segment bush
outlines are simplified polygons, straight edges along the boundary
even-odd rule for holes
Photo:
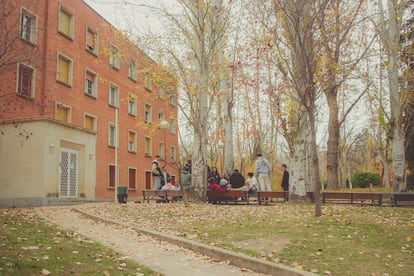
[[[357,173],[353,174],[351,179],[353,187],[357,187],[364,188],[372,186],[379,186],[380,184],[380,177],[377,173],[365,172],[360,172],[362,173]]]

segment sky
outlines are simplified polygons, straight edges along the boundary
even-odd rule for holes
[[[159,19],[147,8],[136,6],[140,4],[156,6],[157,7],[167,7],[170,11],[174,6],[175,0],[124,0],[134,5],[125,4],[123,0],[83,0],[102,16],[112,24],[112,25],[121,30],[128,29],[132,26],[135,26],[137,34],[160,33],[163,29]]]

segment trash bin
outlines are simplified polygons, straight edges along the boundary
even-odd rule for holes
[[[127,187],[117,187],[117,192],[118,202],[121,203],[127,203],[127,198],[128,196],[126,192],[127,191]]]
[[[118,195],[122,194],[126,194],[127,188],[128,187],[117,187],[117,191]]]
[[[128,195],[126,194],[119,194],[117,195],[118,199],[118,202],[121,203],[127,203],[127,199]]]

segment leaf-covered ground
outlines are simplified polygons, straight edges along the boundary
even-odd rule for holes
[[[75,232],[63,230],[42,220],[32,209],[0,209],[0,275],[97,275],[158,275],[151,271],[138,265],[134,262],[99,244],[80,235]]]
[[[110,203],[86,205],[80,207],[91,214],[124,222],[132,226],[152,229],[229,249],[320,274],[331,275],[413,275],[414,267],[413,249],[414,227],[414,208],[405,208],[335,205],[323,206],[323,217],[314,217],[314,206],[310,204],[281,203],[268,206],[243,206],[192,204],[187,207],[180,203],[167,204],[145,203],[129,203],[125,205]]]

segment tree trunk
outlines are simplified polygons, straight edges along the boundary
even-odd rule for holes
[[[339,190],[338,179],[339,181],[338,170],[338,162],[339,132],[338,111],[338,107],[336,99],[336,92],[330,91],[337,88],[331,87],[328,92],[324,93],[327,99],[329,110],[328,134],[327,149],[327,188],[333,190]]]
[[[289,169],[290,173],[290,179],[289,188],[290,196],[293,200],[302,198],[302,197],[306,196],[307,188],[306,190],[307,182],[309,186],[306,167],[307,167],[307,138],[306,140],[308,128],[305,127],[308,120],[306,120],[306,116],[300,116],[298,124],[297,140],[293,144],[293,148],[290,153],[291,164]]]

